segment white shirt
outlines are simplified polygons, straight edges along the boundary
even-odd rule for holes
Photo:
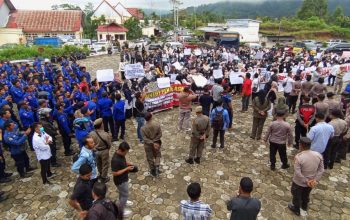
[[[294,81],[291,77],[288,77],[282,82],[286,83],[286,87],[285,85],[284,90],[285,93],[289,93],[291,92],[293,88],[292,86]]]
[[[338,71],[340,70],[340,65],[337,64],[333,66],[331,70],[331,75],[336,76]]]
[[[39,135],[37,132],[34,132],[33,139],[32,144],[33,142],[33,147],[35,151],[38,161],[50,159],[52,155],[51,152],[49,144],[46,144],[46,139],[48,136],[49,141],[52,141],[52,137],[47,134],[44,132]]]

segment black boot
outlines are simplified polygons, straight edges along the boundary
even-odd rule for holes
[[[194,162],[192,158],[189,158],[184,161],[189,164],[193,164]]]
[[[156,177],[156,173],[155,169],[151,169],[150,174],[154,177]]]
[[[300,210],[297,210],[294,206],[294,205],[290,203],[289,202],[288,207],[290,210],[291,211],[295,214],[295,215],[300,216]]]
[[[156,166],[155,171],[155,176],[158,177],[159,177],[160,172],[159,167],[160,166]]]
[[[195,163],[200,164],[200,157],[197,157],[194,159]]]

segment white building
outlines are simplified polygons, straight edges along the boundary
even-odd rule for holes
[[[260,25],[261,21],[249,19],[229,19],[226,24],[227,28],[227,31],[232,32],[238,32],[240,35],[240,42],[258,43],[259,41],[259,33]]]

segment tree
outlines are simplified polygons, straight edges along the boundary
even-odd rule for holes
[[[79,6],[70,4],[63,4],[57,5],[58,4],[54,5],[51,6],[52,10],[56,10],[60,9],[67,10],[81,10],[81,8]]]
[[[128,29],[127,36],[128,39],[131,40],[140,38],[142,35],[142,30],[140,26],[139,20],[136,20],[138,19],[132,17],[125,22],[124,21],[124,26]]]
[[[154,20],[159,20],[159,16],[153,11],[150,15],[151,20],[156,21]]]
[[[298,18],[302,19],[306,19],[311,17],[314,16],[321,18],[325,18],[327,16],[328,10],[328,1],[326,0],[304,0],[302,5],[300,9],[297,14]]]

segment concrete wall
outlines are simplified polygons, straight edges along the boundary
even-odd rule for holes
[[[10,10],[6,4],[7,3],[3,3],[1,7],[0,8],[0,27],[5,27],[8,21],[8,18],[10,17],[8,17],[10,13]]]
[[[22,29],[16,29],[10,28],[12,29],[6,28],[0,28],[0,45],[6,44],[9,43],[23,44],[27,42],[26,41],[22,31]]]
[[[109,33],[105,32],[97,32],[97,35],[98,41],[105,40],[107,39],[107,35],[110,35],[112,37],[112,41],[113,40],[117,39],[115,37],[115,35],[124,35],[124,40],[122,40],[118,39],[119,42],[122,43],[127,40],[126,37],[126,33],[124,32],[114,32],[116,33],[112,32],[114,33],[108,32]]]
[[[144,36],[151,37],[153,34],[154,36],[155,26],[151,27],[146,27],[142,28],[142,35]]]

